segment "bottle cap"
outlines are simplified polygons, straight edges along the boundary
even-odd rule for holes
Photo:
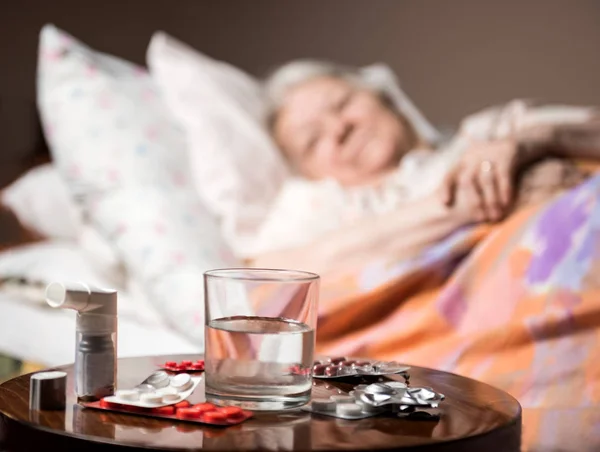
[[[60,371],[46,371],[33,374],[30,379],[30,389],[29,406],[30,410],[63,410],[66,405],[66,388],[67,376],[66,372]]]

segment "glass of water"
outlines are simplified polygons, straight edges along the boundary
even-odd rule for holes
[[[207,400],[217,404],[230,404],[253,410],[278,410],[298,407],[307,403],[311,394],[317,314],[320,278],[316,274],[300,271],[286,270],[233,268],[208,271],[204,274],[206,319],[205,342],[205,390]]]

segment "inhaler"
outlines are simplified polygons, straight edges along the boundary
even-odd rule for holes
[[[77,311],[76,334],[76,351],[74,368],[75,376],[75,390],[79,400],[97,400],[114,394],[116,384],[117,360],[117,291],[110,289],[103,289],[79,282],[71,283],[53,282],[46,287],[46,300],[49,305],[55,308],[72,309]]]

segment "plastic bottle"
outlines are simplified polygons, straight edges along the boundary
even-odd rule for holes
[[[77,311],[75,364],[74,365],[75,389],[78,399],[87,401],[100,399],[106,396],[113,395],[115,391],[117,370],[117,331],[118,327],[117,312],[117,291],[110,289],[103,289],[79,282],[71,283],[53,282],[46,287],[46,303],[55,308],[72,309]]]

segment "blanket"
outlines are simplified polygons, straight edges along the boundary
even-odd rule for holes
[[[600,174],[548,202],[521,209],[500,224],[462,229],[414,258],[372,262],[355,269],[340,268],[338,272],[322,275],[317,342],[317,353],[329,355],[351,355],[390,360],[449,371],[485,382],[507,391],[523,406],[523,450],[574,451],[600,450],[600,369]]]

